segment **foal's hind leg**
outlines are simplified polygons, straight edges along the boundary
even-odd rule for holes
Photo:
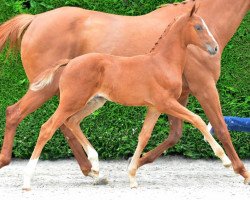
[[[216,156],[220,158],[221,159],[224,166],[229,166],[231,165],[231,161],[229,160],[221,146],[219,145],[207,130],[205,122],[201,119],[201,117],[193,113],[186,108],[180,104],[175,100],[170,100],[162,106],[158,108],[160,111],[164,111],[167,114],[177,117],[181,119],[189,122],[192,124],[201,131],[205,138],[208,142],[213,150]]]
[[[58,109],[47,122],[44,123],[41,128],[38,139],[31,157],[24,171],[24,175],[23,190],[29,190],[31,189],[30,184],[33,173],[34,175],[35,168],[36,166],[41,153],[45,145],[52,137],[55,132],[72,113],[69,113],[63,112],[59,109]]]
[[[136,188],[138,185],[136,179],[136,172],[138,168],[138,162],[141,154],[143,150],[147,144],[149,139],[150,139],[152,131],[160,115],[160,113],[154,108],[148,108],[148,110],[143,126],[138,138],[138,142],[137,147],[131,161],[129,166],[128,169],[130,183],[130,187],[132,188]]]
[[[98,97],[97,97],[88,102],[84,109],[78,112],[65,121],[64,124],[70,129],[84,149],[88,156],[89,161],[91,162],[92,166],[91,170],[88,175],[94,178],[98,181],[99,181],[99,162],[98,158],[98,154],[81,130],[80,126],[80,122],[86,117],[104,105],[106,101],[106,99]],[[100,180],[102,183],[103,181],[104,180]]]
[[[13,144],[16,129],[19,124],[26,116],[34,111],[38,108],[45,102],[53,96],[54,96],[58,88],[49,86],[42,90],[34,92],[29,90],[15,105],[9,106],[6,110],[6,125],[4,137],[3,144],[0,156],[0,168],[10,163],[11,159]],[[62,131],[67,139],[70,146],[82,170],[85,175],[89,173],[91,169],[91,165],[82,149],[81,145],[75,139],[71,132],[65,127],[62,130]]]

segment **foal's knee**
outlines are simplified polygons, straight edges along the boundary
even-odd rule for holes
[[[39,141],[41,141],[46,142],[50,140],[52,138],[53,132],[49,124],[47,123],[46,123],[42,125],[40,130],[39,139],[38,137]]]

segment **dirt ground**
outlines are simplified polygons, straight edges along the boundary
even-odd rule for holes
[[[69,199],[74,200],[78,199],[89,200],[121,199],[150,200],[152,199],[157,200],[163,199],[167,200],[178,199],[192,200],[197,199],[234,199],[241,200],[250,199],[250,185],[243,185],[243,178],[235,174],[232,169],[227,169],[223,167],[219,160],[192,160],[177,156],[170,156],[159,159],[152,164],[146,165],[139,169],[137,179],[140,186],[136,189],[130,189],[127,174],[127,160],[103,161],[100,162],[101,171],[109,177],[109,185],[93,185],[94,181],[90,178],[82,175],[75,160],[71,159],[54,161],[39,161],[32,183],[32,189],[29,193],[21,191],[22,183],[22,176],[23,170],[28,161],[26,160],[14,160],[9,166],[5,167],[0,170],[0,200],[39,199]],[[250,160],[245,160],[244,162],[247,168],[250,169]]]

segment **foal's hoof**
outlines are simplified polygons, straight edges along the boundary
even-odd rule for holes
[[[98,178],[97,178],[94,183],[94,185],[107,185],[109,182],[107,176],[102,176]]]
[[[228,168],[232,166],[232,164],[228,157],[226,156],[224,156],[222,160],[222,162],[224,166],[224,167]]]
[[[28,192],[32,190],[31,189],[30,187],[22,187],[22,189],[24,192]]]
[[[134,182],[130,183],[130,187],[131,189],[135,189],[138,188],[138,184],[135,180]]]

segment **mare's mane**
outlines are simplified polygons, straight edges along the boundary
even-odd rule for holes
[[[151,54],[156,48],[159,43],[167,34],[176,20],[176,19],[175,17],[172,21],[172,22],[169,23],[167,27],[166,27],[164,31],[158,39],[156,43],[154,45],[150,51]]]
[[[165,7],[170,5],[174,5],[174,6],[178,5],[182,5],[190,2],[194,2],[196,0],[185,0],[181,2],[171,3],[173,4],[168,3],[160,5],[159,8]]]

